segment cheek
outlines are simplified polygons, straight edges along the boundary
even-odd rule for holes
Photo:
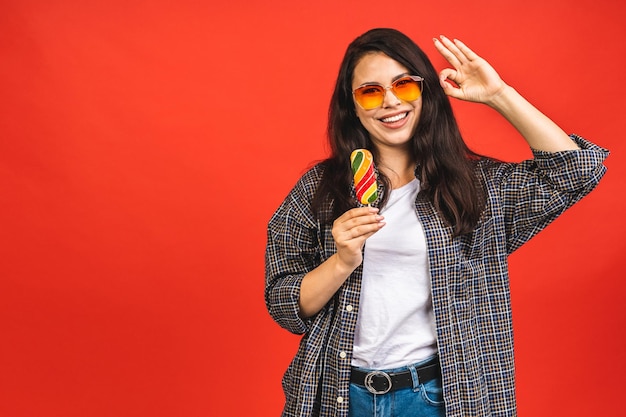
[[[420,114],[421,113],[422,105],[422,98],[420,97],[415,101],[411,103],[413,106],[416,112],[416,113]]]
[[[355,103],[355,108],[354,108],[357,118],[362,121],[363,120],[367,117],[367,115],[365,111],[357,105]]]
[[[422,104],[421,99],[414,103],[414,110],[416,122],[416,124],[419,123],[419,122],[421,118],[422,108]]]
[[[362,112],[357,112],[357,116],[361,127],[368,135],[372,135],[376,132],[377,128],[376,123],[374,119],[371,118],[373,117],[364,113],[366,112],[360,111]]]
[[[371,127],[375,124],[375,120],[370,115],[364,114],[362,111],[361,113],[357,113],[357,116],[362,127],[363,126],[367,131],[371,130]]]
[[[358,107],[355,112],[356,115],[361,126],[367,130],[370,131],[374,121],[372,118],[373,117],[370,113],[369,111],[364,110],[359,107]]]

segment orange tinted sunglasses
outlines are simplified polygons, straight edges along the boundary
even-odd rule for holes
[[[421,96],[423,77],[411,75],[407,75],[402,77],[395,81],[389,86],[385,87],[380,84],[374,83],[370,83],[362,85],[352,91],[356,103],[365,110],[370,110],[381,106],[384,102],[386,91],[390,89],[397,98],[404,101],[412,101],[416,100]]]

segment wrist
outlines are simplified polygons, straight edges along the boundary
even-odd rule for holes
[[[331,258],[334,259],[334,266],[335,276],[340,279],[344,280],[357,268],[360,263],[360,260],[358,263],[350,262],[346,262],[339,253],[335,253]]]
[[[506,84],[499,90],[499,91],[492,95],[490,99],[486,104],[494,109],[500,113],[504,114],[510,109],[514,106],[515,100],[520,97],[518,92],[512,87]]]

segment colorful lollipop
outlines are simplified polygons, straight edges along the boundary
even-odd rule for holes
[[[358,200],[363,204],[371,204],[375,202],[378,196],[376,173],[374,169],[373,157],[370,151],[366,149],[357,149],[352,152],[351,157],[350,157],[356,195]]]

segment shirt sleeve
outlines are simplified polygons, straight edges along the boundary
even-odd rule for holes
[[[602,161],[609,155],[608,151],[576,135],[570,135],[581,149],[552,152],[533,150],[534,159],[517,164],[505,164],[501,190],[501,194],[506,232],[508,253],[512,253],[549,224],[567,209],[577,202],[594,189],[607,170]]]
[[[271,218],[268,227],[265,260],[265,300],[267,308],[272,318],[282,327],[295,334],[304,334],[310,326],[310,321],[302,319],[299,315],[299,308],[298,304],[301,284],[303,277],[320,263],[320,251],[317,227],[317,223],[311,212],[310,206],[311,192],[307,179],[311,175],[305,175],[297,184]]]

